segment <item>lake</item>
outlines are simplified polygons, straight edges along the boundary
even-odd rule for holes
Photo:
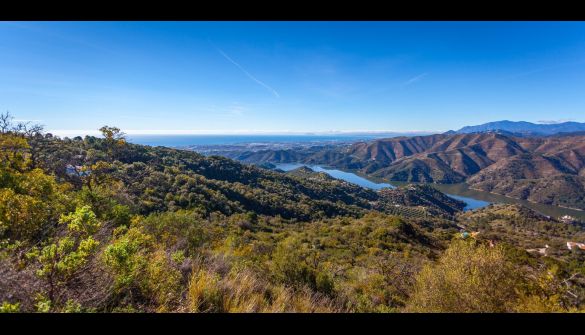
[[[306,166],[317,172],[324,172],[335,178],[340,179],[359,185],[363,187],[372,189],[377,190],[384,188],[392,188],[396,187],[388,183],[378,183],[367,179],[356,174],[335,169],[326,168],[318,165],[309,165],[297,163],[277,163],[279,164],[274,164],[276,167],[284,171],[288,171],[293,170],[302,166]]]
[[[524,200],[511,198],[501,195],[471,189],[464,183],[457,184],[429,184],[449,196],[455,199],[460,200],[466,203],[465,211],[484,207],[492,203],[496,203],[519,204],[532,209],[542,214],[557,218],[566,215],[572,216],[581,220],[585,220],[585,211],[569,209],[556,206],[534,203]],[[318,172],[324,172],[335,178],[340,179],[368,188],[376,190],[387,187],[392,188],[399,186],[409,184],[404,182],[394,182],[389,183],[382,180],[369,177],[350,172],[339,170],[318,165],[311,165],[296,163],[282,163],[274,165],[284,171],[288,171],[302,166],[306,166]]]
[[[366,178],[353,173],[325,167],[317,165],[309,165],[297,163],[281,163],[276,165],[276,167],[284,171],[289,171],[302,166],[306,166],[317,172],[324,172],[335,178],[347,181],[361,186],[367,188],[378,190],[384,188],[393,188],[397,187],[389,183],[375,181],[371,178]],[[487,206],[490,202],[454,194],[447,193],[443,192],[453,198],[462,201],[466,203],[464,210],[470,210]]]
[[[555,206],[530,202],[526,200],[512,198],[501,195],[488,192],[470,189],[468,185],[464,183],[459,183],[457,184],[433,184],[434,187],[445,193],[455,194],[492,203],[496,203],[519,204],[551,217],[558,218],[565,215],[569,215],[581,220],[585,220],[585,211],[583,211]]]

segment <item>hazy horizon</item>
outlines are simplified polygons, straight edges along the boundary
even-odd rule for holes
[[[364,135],[376,135],[399,134],[409,135],[426,134],[431,134],[442,133],[439,131],[434,132],[432,131],[375,131],[323,131],[319,132],[301,131],[285,131],[275,132],[271,131],[257,132],[226,132],[195,132],[188,130],[178,130],[173,131],[165,130],[129,130],[121,129],[126,135],[139,136],[341,136]],[[97,136],[102,134],[99,130],[54,130],[46,129],[45,131],[54,135],[65,137],[78,136]]]

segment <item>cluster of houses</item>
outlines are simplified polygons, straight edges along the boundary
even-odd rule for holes
[[[567,241],[566,243],[568,251],[569,250],[585,250],[585,243],[583,243]],[[550,248],[548,244],[543,248],[526,249],[527,252],[534,253],[538,253],[542,255],[547,255],[548,249]],[[578,222],[575,218],[569,215],[565,215],[561,217],[560,216],[559,221],[570,224]]]
[[[568,251],[569,250],[585,250],[585,243],[583,243],[567,241],[566,243]],[[543,255],[547,255],[548,250],[550,247],[547,243],[544,248],[542,248],[526,249],[527,252],[532,253],[537,253]]]

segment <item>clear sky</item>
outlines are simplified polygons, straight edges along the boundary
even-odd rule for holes
[[[60,133],[94,130],[105,124],[118,126],[129,133],[212,133],[358,131],[441,131],[503,119],[538,122],[585,121],[585,22],[87,22],[0,22],[0,110],[9,111],[20,120],[36,120],[50,130]]]

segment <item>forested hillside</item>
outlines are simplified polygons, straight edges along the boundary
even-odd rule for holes
[[[577,248],[571,251],[562,248],[563,240],[583,239],[583,227],[516,211],[511,214],[494,205],[479,212],[461,213],[462,204],[431,188],[408,186],[394,190],[374,191],[308,171],[286,174],[246,165],[222,157],[205,157],[193,152],[129,144],[120,130],[114,127],[101,127],[102,137],[62,139],[44,133],[40,127],[13,123],[8,114],[0,118],[0,312],[439,312],[579,311],[584,309],[585,255]],[[531,254],[524,249],[538,247],[543,243],[553,243],[558,250],[550,255]],[[543,233],[554,228],[555,234]]]

